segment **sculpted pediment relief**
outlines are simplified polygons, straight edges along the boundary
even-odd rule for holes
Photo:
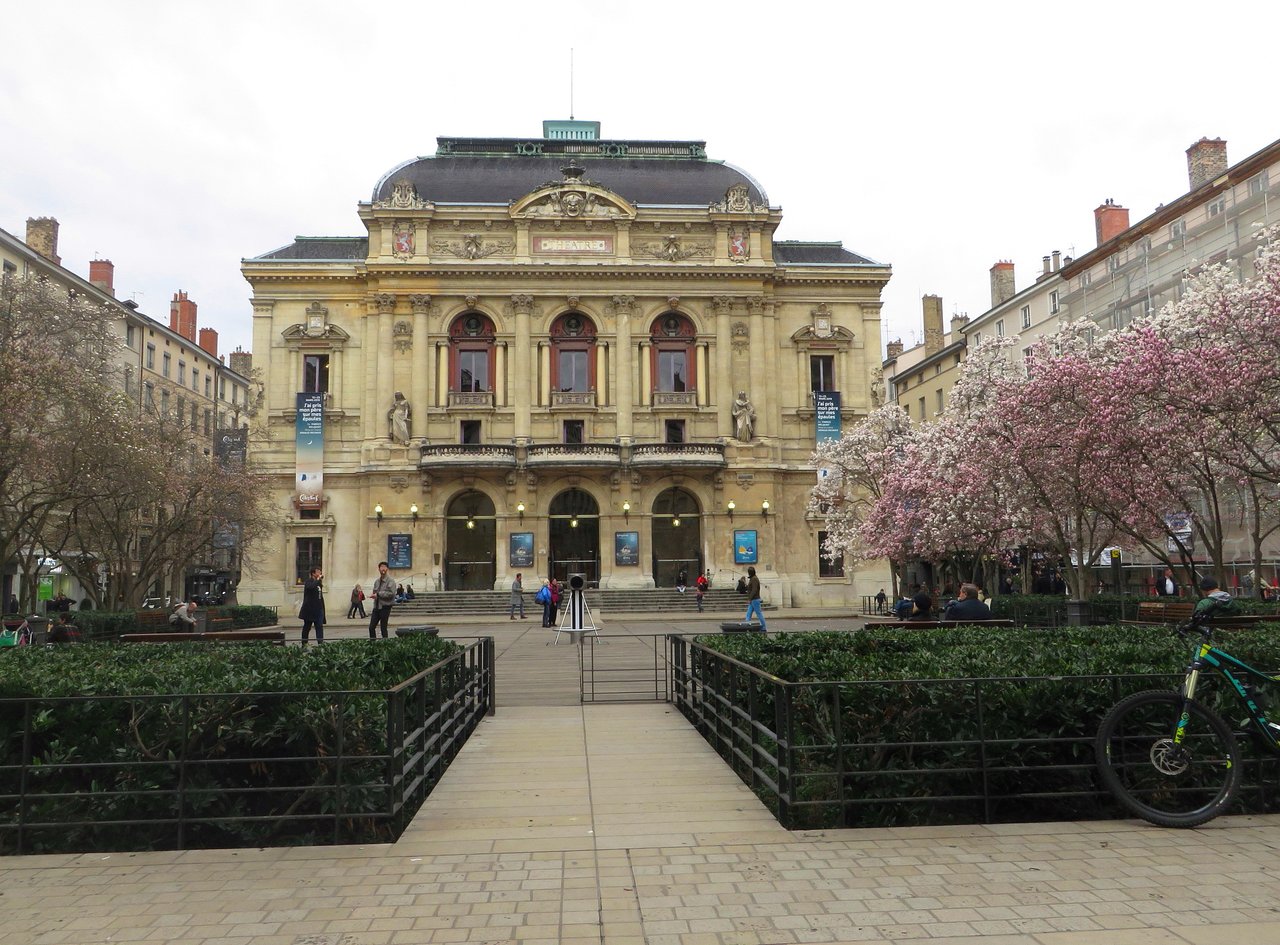
[[[538,218],[549,219],[581,219],[586,220],[635,219],[636,207],[615,193],[582,177],[583,169],[572,163],[563,170],[564,178],[541,186],[513,203],[510,212],[511,218],[522,219]]]
[[[811,325],[807,325],[791,334],[791,340],[796,343],[817,342],[842,345],[852,343],[855,339],[854,332],[842,326],[832,325],[825,327]]]

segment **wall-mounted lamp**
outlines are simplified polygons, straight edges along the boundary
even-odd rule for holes
[[[624,501],[622,508],[625,520],[629,521],[629,514],[631,506],[629,501]]]
[[[466,528],[470,530],[475,528],[475,522],[473,518],[468,518],[466,522]]]
[[[762,516],[767,517],[769,513],[770,505],[769,500],[763,500],[761,507]]]
[[[418,507],[416,503],[411,505],[410,510],[414,522],[418,522],[419,512]]]
[[[679,517],[673,517],[672,522],[672,527],[679,527],[681,523]]]
[[[736,503],[731,499],[727,504],[727,508],[728,516],[732,522],[734,516],[734,512],[736,508]]]
[[[379,526],[382,522],[383,516],[383,510],[381,504],[376,504],[374,508],[374,513],[376,517]]]
[[[578,528],[578,519],[575,517],[570,520],[570,528]]]
[[[519,519],[522,524],[525,510],[525,506],[523,502],[519,502],[517,506],[517,511],[519,515]]]

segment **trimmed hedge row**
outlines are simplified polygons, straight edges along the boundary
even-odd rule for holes
[[[1105,626],[1036,630],[1021,628],[965,627],[916,630],[880,627],[862,632],[705,636],[698,643],[798,685],[791,690],[790,828],[807,828],[1083,819],[1124,816],[1096,779],[1091,742],[1103,713],[1128,692],[1172,685],[1149,676],[1180,677],[1191,649],[1166,627]],[[1262,669],[1280,666],[1280,625],[1220,631],[1222,648]],[[771,729],[778,718],[774,687],[758,686],[749,694],[742,680],[728,697],[757,724]],[[1252,810],[1272,809],[1277,802],[1263,787],[1275,779],[1275,772],[1259,773],[1259,752],[1247,743],[1245,804]],[[1234,724],[1241,715],[1225,686],[1211,682],[1198,694]],[[762,789],[759,796],[778,811],[778,799]]]
[[[333,842],[384,842],[389,839],[387,761],[388,698],[383,691],[460,651],[457,643],[417,636],[385,641],[336,641],[310,649],[259,644],[224,646],[176,643],[163,646],[119,646],[103,644],[11,650],[0,662],[0,851],[14,853],[18,821],[24,824],[26,852],[264,846]],[[450,692],[464,684],[461,666],[444,682]]]

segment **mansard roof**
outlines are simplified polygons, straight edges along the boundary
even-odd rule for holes
[[[773,245],[774,259],[777,264],[811,265],[842,265],[865,264],[880,265],[876,261],[844,249],[841,242],[774,241]]]
[[[294,242],[275,250],[260,255],[255,259],[322,261],[336,261],[365,260],[368,255],[368,237],[308,237],[298,236]]]
[[[704,206],[724,200],[728,188],[745,183],[753,204],[768,204],[767,193],[749,174],[725,162],[709,160],[702,141],[582,140],[441,137],[435,155],[410,159],[387,172],[373,188],[372,202],[388,199],[397,180],[412,183],[420,199],[436,203],[506,204],[561,176],[561,169],[572,160],[585,168],[585,178],[638,205]]]

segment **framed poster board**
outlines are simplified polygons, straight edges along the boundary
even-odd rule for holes
[[[734,549],[734,564],[756,564],[758,559],[757,531],[752,529],[738,529],[733,531]]]
[[[412,535],[405,533],[394,533],[387,536],[387,561],[389,569],[412,569]]]
[[[615,533],[615,566],[639,566],[639,531],[624,531]]]
[[[519,532],[509,534],[509,566],[519,568],[529,568],[534,566],[534,534],[530,532]]]

